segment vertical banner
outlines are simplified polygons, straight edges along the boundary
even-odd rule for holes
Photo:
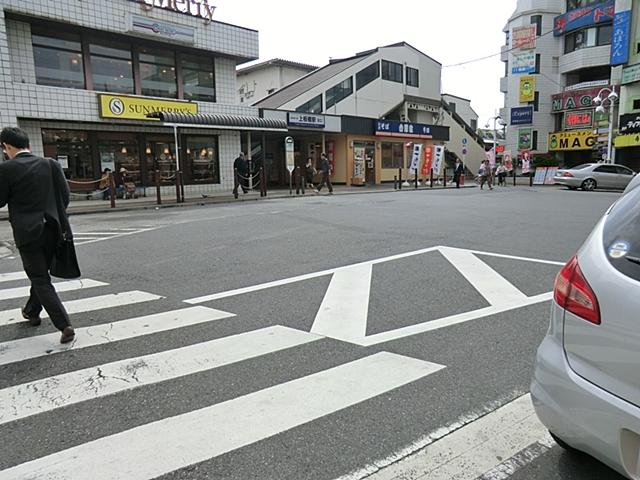
[[[535,77],[531,75],[521,76],[519,82],[520,83],[519,96],[520,103],[524,103],[533,102],[535,99]]]
[[[486,161],[487,160],[488,160],[490,165],[492,168],[495,167],[496,160],[495,151],[492,149],[491,149],[485,152]]]
[[[413,149],[411,162],[409,170],[411,174],[415,174],[420,166],[420,161],[422,156],[422,152],[423,144],[414,144]]]
[[[326,152],[329,163],[330,172],[330,176],[334,176],[335,162],[335,142],[332,140],[326,142]]]
[[[529,173],[531,169],[530,160],[530,155],[529,151],[523,151],[521,152],[522,164],[522,172],[523,174],[527,174]]]
[[[439,145],[435,147],[434,161],[433,166],[434,175],[438,176],[441,174],[442,168],[444,164],[444,146]]]
[[[433,145],[426,145],[423,150],[423,155],[424,157],[422,166],[421,175],[425,177],[429,175],[433,164]]]
[[[631,29],[631,11],[629,10],[616,12],[614,17],[612,37],[611,48],[611,56],[610,61],[611,65],[621,65],[627,63],[629,59],[630,29]]]
[[[503,154],[503,163],[507,171],[512,171],[513,169],[512,153],[510,150],[506,150]]]

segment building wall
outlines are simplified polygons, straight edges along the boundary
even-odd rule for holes
[[[237,73],[237,102],[242,105],[251,105],[266,97],[271,89],[277,90],[290,83],[307,74],[308,70],[278,65],[268,65],[262,68],[245,73]]]
[[[474,119],[477,125],[478,120],[478,116],[476,112],[472,109],[471,104],[469,100],[454,96],[445,94],[442,97],[445,102],[455,104],[455,110],[458,115],[470,126],[472,125],[472,122]]]

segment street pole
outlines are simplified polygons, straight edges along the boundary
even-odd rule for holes
[[[614,159],[612,157],[612,142],[613,124],[614,112],[613,103],[610,99],[609,104],[609,126],[608,130],[607,153],[607,163],[614,163]]]

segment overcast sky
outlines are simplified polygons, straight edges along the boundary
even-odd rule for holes
[[[483,126],[503,104],[503,96],[499,89],[499,80],[504,74],[504,66],[500,59],[499,53],[505,39],[502,29],[515,9],[517,0],[399,0],[392,1],[367,0],[326,0],[320,1],[298,0],[218,0],[215,14],[216,20],[259,30],[260,60],[279,58],[320,66],[327,65],[329,58],[347,58],[358,52],[402,41],[406,41],[443,65],[442,84],[443,92],[470,99],[472,106],[479,116],[479,126]],[[458,67],[445,66],[486,56],[498,54],[490,59]]]

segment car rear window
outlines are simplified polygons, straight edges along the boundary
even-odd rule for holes
[[[605,251],[610,262],[616,269],[625,275],[634,279],[640,281],[640,189],[634,189],[619,200],[610,211],[605,222],[603,238]]]
[[[583,164],[573,167],[570,168],[573,170],[579,170],[587,168],[591,166],[591,164]]]

